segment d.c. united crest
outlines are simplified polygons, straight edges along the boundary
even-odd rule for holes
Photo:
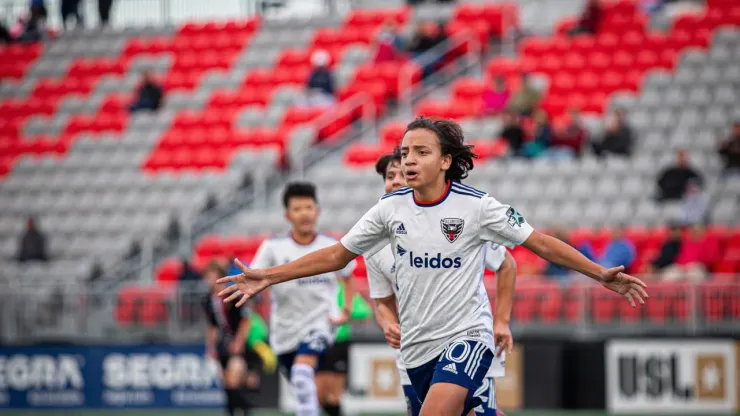
[[[463,231],[464,224],[464,220],[459,218],[445,218],[440,221],[441,225],[441,230],[447,240],[451,243],[457,240]]]

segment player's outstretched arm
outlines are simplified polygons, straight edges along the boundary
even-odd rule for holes
[[[289,263],[265,269],[249,269],[236,258],[235,263],[241,270],[241,274],[229,276],[219,279],[218,283],[234,282],[235,284],[229,286],[220,292],[219,296],[224,298],[224,302],[231,302],[241,297],[236,305],[241,306],[250,298],[272,285],[305,277],[318,275],[342,269],[358,255],[348,250],[341,243],[337,243],[332,246],[310,253]]]
[[[513,349],[513,339],[510,329],[510,322],[516,279],[516,261],[510,253],[506,250],[504,259],[496,274],[496,282],[497,286],[496,295],[496,309],[494,315],[494,337],[495,345],[499,348],[499,352],[504,351],[511,353]]]
[[[626,297],[634,308],[636,301],[642,304],[648,296],[645,283],[639,279],[624,273],[624,266],[607,269],[591,261],[573,247],[553,237],[535,231],[534,230],[522,245],[544,259],[583,274],[599,282],[605,287]]]

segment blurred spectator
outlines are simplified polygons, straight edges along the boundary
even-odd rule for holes
[[[1,22],[0,25],[0,44],[7,44],[12,42],[13,38],[10,33],[6,26],[4,26]]]
[[[376,47],[376,54],[373,60],[376,63],[395,61],[402,59],[402,52],[404,49],[404,43],[402,38],[398,32],[399,30],[397,23],[393,20],[387,20],[384,24],[375,39]]]
[[[531,116],[538,105],[541,97],[540,91],[531,84],[530,76],[526,73],[521,73],[521,87],[513,96],[509,101],[509,109],[518,113],[524,116]]]
[[[710,202],[710,195],[702,189],[699,182],[695,180],[690,180],[687,185],[686,192],[683,198],[681,207],[682,211],[680,220],[685,225],[692,225],[706,223],[708,217],[708,213]]]
[[[336,101],[334,96],[327,94],[322,90],[316,88],[310,89],[307,88],[304,93],[299,96],[299,99],[296,105],[302,108],[322,108],[320,109],[328,108],[334,105]]]
[[[677,152],[675,165],[664,169],[659,176],[657,181],[658,189],[657,200],[660,202],[681,200],[686,193],[688,185],[690,181],[695,181],[700,187],[703,183],[703,179],[699,173],[690,166],[687,151],[682,150]]]
[[[569,31],[569,35],[588,34],[597,34],[602,17],[602,8],[599,0],[589,0],[577,23],[578,24]]]
[[[65,29],[68,29],[69,19],[70,17],[74,17],[76,27],[83,27],[84,23],[81,15],[79,10],[79,6],[80,0],[61,0],[61,13],[62,23]]]
[[[666,0],[641,0],[639,3],[639,7],[642,12],[649,17],[656,13],[660,12],[666,4]]]
[[[740,120],[736,120],[733,124],[731,133],[725,140],[721,142],[718,150],[721,158],[723,159],[724,165],[724,169],[726,173],[740,173]]]
[[[670,226],[668,235],[666,240],[661,247],[658,257],[648,266],[646,272],[649,273],[654,273],[663,270],[669,266],[673,265],[675,262],[681,247],[682,239],[681,229],[679,225],[674,224]]]
[[[323,50],[316,50],[311,57],[311,61],[313,68],[308,80],[307,86],[309,90],[314,89],[318,90],[333,97],[335,93],[334,77],[329,67],[331,57],[327,51]]]
[[[532,139],[524,144],[522,150],[522,156],[529,158],[535,158],[543,154],[549,148],[553,135],[552,130],[548,116],[546,112],[542,110],[536,110],[534,117],[534,128],[532,132]]]
[[[46,248],[46,236],[37,228],[35,220],[33,217],[29,217],[27,221],[27,228],[19,243],[17,259],[19,262],[34,261],[47,261],[48,259]]]
[[[24,42],[35,42],[43,40],[45,38],[46,28],[46,20],[48,16],[48,13],[43,0],[32,0],[28,16],[26,19],[22,20],[23,28],[18,40]]]
[[[569,109],[569,117],[567,125],[561,130],[556,133],[552,141],[551,150],[578,157],[582,155],[584,145],[588,139],[588,133],[582,123],[580,112],[575,108]]]
[[[181,282],[201,282],[201,276],[192,266],[187,258],[184,257],[181,259],[182,263],[182,270],[178,279],[180,283]]]
[[[163,95],[162,89],[156,82],[153,76],[149,72],[145,72],[142,76],[142,81],[138,91],[138,96],[136,100],[129,108],[132,113],[140,110],[146,110],[155,111],[159,109]]]
[[[515,155],[519,155],[524,142],[524,138],[525,134],[518,115],[510,111],[507,110],[502,113],[503,129],[499,135],[499,136],[507,141],[512,154]]]
[[[636,258],[636,249],[632,241],[624,236],[624,229],[620,226],[613,230],[611,241],[607,244],[601,256],[597,258],[590,244],[585,242],[581,250],[589,259],[595,260],[599,264],[607,268],[622,266],[628,269],[632,266]]]
[[[500,76],[496,76],[493,80],[492,85],[485,89],[482,95],[482,115],[497,115],[505,109],[510,98],[511,94],[507,87],[506,87],[504,78]]]
[[[418,25],[409,45],[409,51],[412,57],[422,68],[422,77],[425,78],[432,74],[441,60],[441,57],[435,57],[423,56],[436,46],[446,40],[446,36],[442,25],[437,25],[427,22],[420,22]]]
[[[607,119],[605,135],[600,142],[592,142],[593,149],[597,156],[611,154],[625,156],[630,156],[632,152],[634,137],[632,129],[628,124],[623,109],[617,109],[612,116]]]
[[[98,0],[98,9],[100,20],[101,26],[107,26],[109,22],[110,15],[110,11],[112,7],[113,0]]]
[[[711,238],[706,235],[703,225],[695,225],[690,230],[686,237],[682,241],[674,263],[666,268],[662,273],[662,279],[669,281],[677,281],[681,280],[698,281],[702,280],[707,277],[708,270],[715,263],[718,258],[717,256],[720,250],[719,241]]]

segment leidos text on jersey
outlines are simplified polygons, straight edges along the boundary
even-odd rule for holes
[[[461,257],[450,258],[446,257],[442,257],[442,253],[433,254],[430,258],[429,253],[424,253],[424,257],[416,256],[413,251],[409,253],[409,263],[412,268],[450,269],[454,268],[456,269],[461,267]]]

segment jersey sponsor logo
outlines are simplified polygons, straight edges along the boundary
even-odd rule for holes
[[[461,268],[461,257],[450,258],[444,257],[440,253],[432,254],[431,258],[428,253],[424,253],[424,257],[415,256],[413,252],[409,252],[409,263],[412,268],[424,268],[441,269]]]
[[[457,375],[458,373],[456,367],[454,363],[449,363],[443,367],[443,371],[447,371]]]
[[[397,245],[397,253],[400,257],[401,256],[405,255],[407,251],[401,246],[399,245]]]
[[[525,222],[525,218],[514,209],[515,208],[510,207],[507,211],[506,215],[508,218],[508,224],[512,227],[516,226],[521,227],[521,225]]]
[[[441,226],[441,230],[447,240],[451,243],[457,240],[463,231],[464,225],[464,220],[459,218],[445,218],[440,221]]]
[[[396,234],[399,235],[406,235],[407,233],[406,229],[403,223],[402,223],[397,227],[396,232]]]

